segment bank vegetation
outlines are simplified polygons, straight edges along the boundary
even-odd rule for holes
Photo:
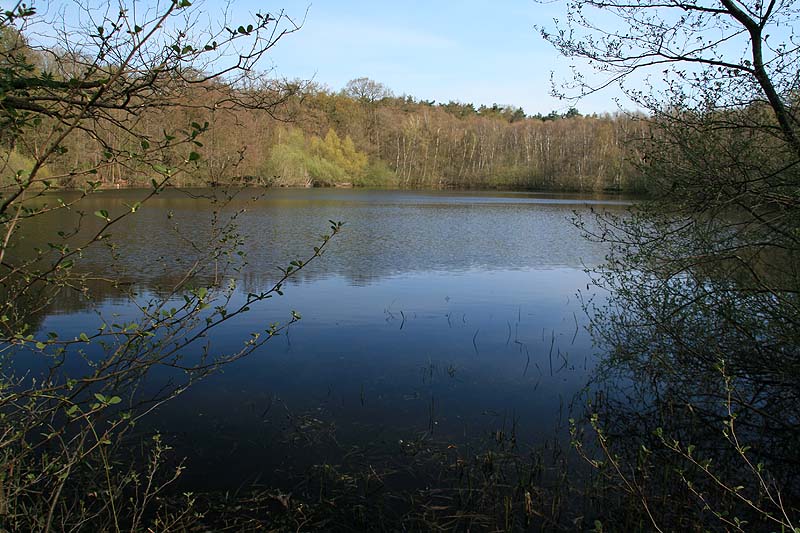
[[[481,106],[453,101],[442,104],[405,95],[396,97],[385,85],[366,78],[354,79],[339,91],[314,83],[260,78],[245,82],[222,77],[209,78],[205,72],[188,70],[173,74],[169,98],[155,92],[139,92],[136,97],[148,100],[103,109],[107,123],[125,123],[124,129],[100,125],[71,133],[39,172],[53,187],[81,188],[89,169],[100,186],[108,188],[151,186],[152,170],[142,158],[170,167],[184,163],[186,155],[171,144],[175,124],[186,124],[186,136],[198,136],[202,157],[192,161],[194,169],[170,181],[175,186],[253,185],[257,186],[512,189],[572,191],[644,192],[648,182],[631,162],[639,159],[634,143],[649,133],[642,116],[621,113],[583,116],[573,107],[565,112],[531,116],[515,106]],[[1,105],[37,115],[37,121],[20,133],[0,135],[0,151],[6,170],[2,179],[8,182],[38,159],[50,133],[61,118],[60,102],[47,82],[24,87],[9,87]],[[6,26],[0,41],[7,57],[17,57],[33,77],[55,84],[66,82],[92,62],[92,58],[71,56],[64,50],[33,47],[25,36]],[[128,152],[127,160],[108,156],[119,151]],[[131,124],[129,109],[141,107]]]

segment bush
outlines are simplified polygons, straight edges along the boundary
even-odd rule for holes
[[[277,185],[298,187],[319,186],[335,186],[341,184],[355,184],[364,179],[367,166],[367,155],[357,150],[349,136],[342,141],[331,128],[324,139],[314,136],[308,141],[300,130],[291,129],[282,136],[286,137],[273,148],[269,159],[265,165],[265,172],[270,176],[275,176]]]
[[[386,163],[378,159],[374,159],[368,163],[362,176],[353,181],[353,185],[357,187],[372,188],[393,188],[398,186],[398,181],[396,173],[390,169]]]
[[[28,177],[35,163],[33,158],[20,154],[16,149],[8,151],[0,151],[0,187],[10,187],[14,186],[18,183],[17,178],[24,180]],[[47,167],[42,167],[37,174],[42,180],[47,180],[51,178],[51,173]]]

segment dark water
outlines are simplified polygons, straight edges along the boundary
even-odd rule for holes
[[[215,209],[224,217],[246,208],[238,220],[247,264],[233,274],[240,282],[239,296],[265,288],[277,278],[277,268],[299,257],[307,257],[332,219],[346,222],[345,229],[331,244],[329,251],[286,286],[284,297],[263,303],[210,337],[214,351],[237,348],[248,334],[276,321],[286,321],[292,309],[304,316],[285,336],[274,338],[258,351],[190,389],[152,414],[140,431],[160,430],[168,436],[178,456],[187,456],[191,483],[209,487],[236,487],[253,480],[276,482],[294,466],[329,459],[334,450],[314,445],[319,432],[343,446],[402,451],[403,443],[425,436],[463,446],[512,427],[518,441],[534,446],[563,433],[569,402],[584,385],[593,366],[593,353],[577,293],[590,294],[584,269],[603,261],[604,247],[584,240],[569,220],[575,211],[624,209],[625,203],[611,198],[500,193],[442,193],[336,190],[270,190],[259,198],[247,190],[223,208],[201,198],[172,191],[156,198],[112,232],[122,256],[116,261],[104,246],[87,252],[78,267],[128,281],[143,300],[161,292],[178,281],[190,260],[204,251],[187,243],[206,240]],[[123,294],[106,287],[91,304],[71,295],[58,301],[40,322],[40,331],[59,331],[64,338],[92,328],[103,316],[136,317],[135,307]],[[15,249],[19,257],[48,238],[54,227],[72,227],[74,210],[26,228]],[[115,214],[144,193],[135,191],[104,192],[82,202],[81,209],[89,214],[100,208]],[[80,231],[87,232],[98,221],[87,215]],[[223,275],[211,268],[202,273],[205,278]]]

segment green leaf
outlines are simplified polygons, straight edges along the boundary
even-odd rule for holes
[[[192,151],[189,155],[188,160],[191,161],[196,161],[200,159],[200,154],[194,151]]]
[[[110,219],[108,211],[104,210],[101,209],[94,212],[94,215],[107,221],[110,221]]]
[[[90,340],[86,333],[80,333],[80,337],[79,335],[80,340],[84,341],[85,342],[89,342]]]

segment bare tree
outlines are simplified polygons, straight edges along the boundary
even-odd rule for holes
[[[346,84],[345,93],[353,99],[372,104],[381,100],[392,96],[391,90],[381,83],[364,77],[351,80]]]
[[[567,24],[541,34],[565,55],[588,60],[595,74],[579,74],[565,92],[577,97],[619,82],[634,101],[648,110],[648,130],[636,146],[642,157],[636,164],[652,185],[652,198],[636,206],[627,217],[599,216],[599,228],[588,235],[613,247],[607,263],[595,272],[596,283],[612,292],[606,304],[592,307],[593,331],[608,354],[601,371],[612,394],[591,423],[615,477],[656,528],[682,529],[718,520],[726,528],[795,528],[797,517],[798,458],[795,442],[800,431],[800,421],[791,406],[798,401],[800,286],[797,267],[800,256],[800,148],[797,110],[799,46],[796,39],[797,9],[793,1],[579,1],[569,2]]]
[[[799,82],[796,68],[800,53],[794,32],[798,14],[793,1],[739,1],[735,0],[672,2],[637,0],[632,2],[581,0],[567,3],[568,22],[554,30],[540,28],[542,36],[566,56],[585,59],[600,74],[599,78],[578,73],[571,88],[578,92],[561,95],[579,96],[621,83],[633,99],[651,111],[700,106],[707,108],[736,108],[764,101],[771,107],[783,138],[799,155],[798,122],[794,101]],[[648,70],[664,77],[664,85],[655,80],[661,90],[653,92],[625,83],[634,72]]]
[[[284,37],[300,28],[283,13],[257,13],[249,24],[233,25],[224,17],[202,25],[203,13],[187,0],[172,0],[143,8],[140,3],[67,4],[49,13],[21,3],[0,13],[0,115],[3,159],[0,163],[0,433],[0,524],[7,530],[140,530],[158,515],[157,527],[185,527],[192,514],[180,513],[168,519],[154,512],[155,495],[180,474],[180,468],[158,481],[165,446],[155,440],[150,461],[119,461],[120,438],[141,417],[221,366],[245,356],[300,318],[296,313],[255,333],[230,353],[211,352],[207,346],[186,352],[212,329],[247,311],[253,304],[281,294],[284,282],[322,252],[329,238],[341,228],[334,223],[318,248],[284,268],[271,287],[232,305],[236,284],[227,274],[242,265],[237,254],[243,241],[235,225],[240,213],[214,215],[205,242],[192,243],[196,252],[183,275],[162,296],[142,301],[132,290],[126,293],[141,314],[138,320],[89,324],[76,338],[38,331],[36,320],[58,294],[66,292],[89,297],[102,286],[119,284],[110,270],[94,271],[79,268],[86,249],[109,243],[111,261],[117,253],[110,233],[178,177],[197,168],[208,123],[170,124],[159,132],[147,128],[145,118],[153,113],[166,114],[177,108],[210,110],[242,106],[272,111],[288,94],[282,89],[258,83],[257,61]],[[112,167],[150,176],[151,188],[124,209],[100,209],[85,214],[80,207],[102,185],[98,176]],[[31,249],[16,240],[21,227],[46,223],[48,215],[60,210],[74,212],[74,228],[51,228],[46,247]],[[140,381],[157,366],[171,368],[183,377],[147,398],[136,393]],[[77,137],[88,152],[76,154],[67,170],[57,175],[50,169],[65,168],[64,158]],[[55,183],[67,180],[80,191],[70,196],[52,193]],[[215,277],[199,276],[210,265],[217,269]],[[215,199],[224,203],[231,196],[221,191]],[[103,157],[88,157],[89,148]],[[213,97],[197,98],[199,90]]]

